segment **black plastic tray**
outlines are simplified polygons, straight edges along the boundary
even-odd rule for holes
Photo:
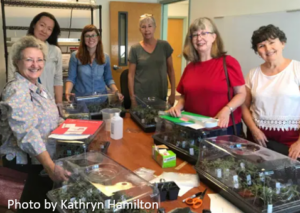
[[[88,151],[88,145],[84,143],[70,143],[58,142],[56,146],[57,148],[55,156],[55,159],[58,159],[80,154],[84,153]],[[108,146],[109,148],[110,142],[108,141],[103,141],[101,144],[101,152],[107,154]]]
[[[253,205],[245,201],[245,199],[240,196],[231,189],[221,182],[205,171],[196,167],[195,168],[195,169],[200,179],[200,181],[204,183],[210,188],[217,193],[221,195],[229,201],[234,205],[244,212],[251,213],[267,213],[267,210],[262,210],[258,209]],[[299,201],[294,201],[296,202],[292,202],[279,206],[273,207],[273,209],[272,213],[299,213],[300,211],[300,205]]]
[[[138,116],[137,116],[131,111],[130,110],[130,115],[132,120],[141,127],[144,132],[148,133],[155,132],[156,128],[156,124],[147,124],[149,125],[141,123],[141,121]]]
[[[188,151],[171,143],[167,141],[165,141],[161,138],[159,136],[164,133],[160,133],[152,136],[153,139],[155,144],[157,145],[161,145],[163,144],[167,146],[171,150],[181,159],[186,161],[191,164],[195,165],[198,159],[196,152],[195,155],[190,155]],[[212,137],[221,135],[225,135],[227,133],[226,129],[213,129],[207,130],[209,129],[206,129],[202,130],[193,130],[191,131],[198,132],[198,134],[201,138],[208,137]],[[199,147],[199,143],[195,138],[195,146],[198,147]],[[187,127],[181,127],[184,128],[189,128]],[[204,135],[205,133],[205,137]]]
[[[176,153],[176,157],[178,157],[183,160],[186,161],[191,164],[195,165],[197,161],[197,155],[193,156],[188,153],[189,152],[179,147],[175,146],[176,145],[163,141],[160,137],[159,139],[158,135],[153,135],[152,138],[154,139],[154,143],[157,145],[165,145],[171,150],[175,153]]]

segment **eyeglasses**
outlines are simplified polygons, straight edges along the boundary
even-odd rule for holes
[[[140,18],[151,17],[153,17],[153,14],[146,14],[148,13],[141,15]]]
[[[195,39],[199,37],[199,36],[204,37],[205,37],[209,34],[213,34],[213,32],[200,32],[202,33],[193,34],[189,37],[192,39]]]
[[[89,35],[85,35],[83,36],[87,39],[90,38],[94,38],[98,36],[97,34],[93,34]]]
[[[46,60],[44,59],[38,59],[35,61],[34,59],[30,58],[24,58],[26,59],[22,59],[27,63],[30,63],[31,64],[35,62],[36,63],[40,65],[40,64],[44,64]]]

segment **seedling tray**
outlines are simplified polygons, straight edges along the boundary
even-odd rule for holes
[[[244,212],[255,213],[290,213],[299,212],[300,208],[300,166],[299,162],[291,160],[287,157],[235,136],[222,136],[220,137],[210,138],[203,140],[199,143],[199,148],[200,152],[199,159],[195,168],[201,180],[211,188],[223,196]],[[219,152],[219,156],[213,154]],[[236,145],[232,146],[233,142]]]
[[[84,153],[88,151],[87,149],[88,145],[79,141],[57,141],[56,146],[56,147],[55,159],[58,159],[67,157]],[[100,150],[101,152],[106,154],[109,146],[110,144],[111,143],[107,141],[103,141],[100,145]]]
[[[102,120],[102,115],[101,111],[102,109],[113,108],[117,108],[121,110],[120,116],[124,118],[126,112],[123,106],[122,107],[122,102],[117,98],[119,97],[113,94],[97,94],[99,95],[84,96],[80,97],[76,97],[76,102],[79,103],[84,103],[86,106],[91,116],[92,121],[93,120]]]
[[[156,123],[149,123],[151,124],[142,123],[142,120],[136,115],[134,111],[130,110],[130,114],[131,118],[144,132],[148,133],[155,132],[156,128]]]
[[[98,113],[91,113],[91,119],[94,120],[102,120],[103,118],[102,113],[100,112]],[[120,114],[120,116],[124,118],[126,114],[125,108],[124,110],[122,107],[121,111],[122,110]]]
[[[176,156],[186,161],[191,164],[195,165],[198,159],[199,151],[199,143],[203,138],[213,136],[220,135],[224,135],[227,133],[226,129],[219,129],[221,128],[214,129],[210,129],[196,130],[186,127],[175,125],[172,132],[163,132],[156,134],[152,136],[155,144],[158,145],[164,144],[171,150],[176,153]],[[182,135],[178,134],[182,131],[186,132]],[[218,155],[221,153],[215,153]]]

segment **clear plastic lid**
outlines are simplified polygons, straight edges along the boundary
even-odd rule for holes
[[[288,157],[264,147],[241,138],[234,136],[225,135],[202,140],[199,144],[199,159],[195,168],[200,176],[213,185],[219,187],[222,191],[225,197],[233,202],[246,212],[269,212],[269,208],[273,208],[272,212],[297,212],[300,208],[300,162],[293,160]],[[277,144],[279,147],[283,144]]]
[[[71,119],[75,119],[90,120],[90,114],[87,105],[83,102],[79,102],[75,103],[64,102],[63,105],[62,115],[64,119],[68,118]]]
[[[122,103],[121,99],[120,101],[117,95],[113,94],[92,94],[94,95],[86,96],[80,96],[75,98],[77,103],[84,103],[86,104],[88,109],[92,116],[93,115],[101,114],[101,110],[103,109],[110,108],[117,108],[123,110]]]
[[[140,209],[148,207],[145,205],[151,205],[151,210],[159,208],[159,194],[156,187],[114,161],[105,155],[99,152],[89,152],[84,154],[73,156],[56,161],[57,178],[64,176],[70,175],[68,181],[62,182],[60,187],[49,191],[47,195],[52,202],[57,202],[60,212],[81,212],[68,209],[64,209],[62,205],[60,205],[62,201],[66,200],[67,203],[81,202],[86,203],[99,203],[99,206],[95,212],[100,212],[100,209],[104,209],[109,212],[113,212],[118,211],[121,207],[126,208],[131,208],[130,205],[139,204]],[[89,212],[92,207],[85,210]],[[141,201],[145,203],[141,207]],[[143,211],[147,211],[145,208]]]

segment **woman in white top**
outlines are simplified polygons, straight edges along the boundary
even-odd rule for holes
[[[45,65],[44,70],[42,74],[39,79],[39,81],[48,92],[55,98],[55,102],[60,105],[62,103],[63,87],[62,62],[62,57],[60,47],[59,49],[57,40],[61,30],[59,25],[57,21],[53,15],[46,12],[42,12],[35,16],[31,22],[27,34],[31,35],[40,40],[46,43],[48,51]],[[11,56],[8,61],[8,81],[14,80],[16,71],[14,65],[13,67]]]
[[[282,55],[287,39],[283,31],[272,25],[261,27],[252,34],[252,48],[265,62],[258,67],[251,70],[246,78],[247,94],[246,100],[242,108],[243,119],[248,127],[248,136],[261,145],[266,147],[268,140],[276,141],[289,146],[289,156],[294,159],[300,158],[300,140],[299,136],[300,118],[300,62],[286,58]]]

